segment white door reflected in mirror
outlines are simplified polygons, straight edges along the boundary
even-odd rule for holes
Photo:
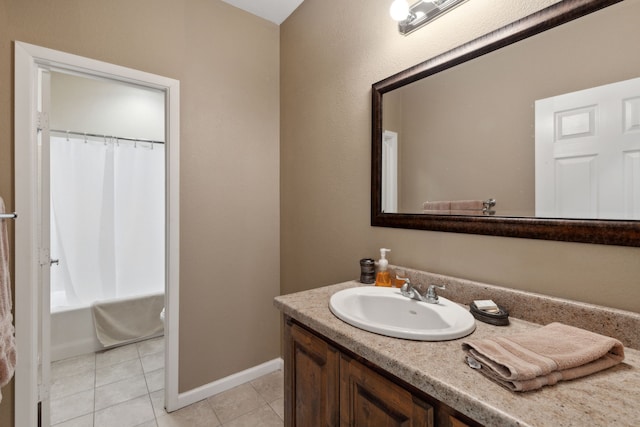
[[[536,184],[536,216],[563,218],[640,219],[640,78],[637,78],[535,101]]]
[[[398,133],[390,131],[384,131],[382,145],[382,211],[386,213],[397,213],[398,189]]]

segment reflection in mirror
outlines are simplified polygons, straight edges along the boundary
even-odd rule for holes
[[[640,23],[640,2],[614,0],[565,0],[501,29],[372,85],[372,225],[595,243],[640,246],[640,210],[640,90],[629,82],[640,77],[640,57],[633,54]],[[495,198],[494,215],[463,215],[458,212],[424,212],[434,202],[482,201]],[[397,163],[391,165],[382,135],[395,135]],[[395,210],[386,194],[388,188],[394,195]],[[615,127],[618,137],[610,135]],[[602,152],[602,144],[611,152]],[[614,101],[608,91],[617,95]]]
[[[640,23],[640,6],[620,4],[571,22],[386,93],[383,97],[383,130],[397,133],[397,211],[384,209],[384,212],[424,213],[424,202],[431,201],[497,199],[496,214],[502,216],[584,218],[640,219],[640,131],[639,84],[612,83],[640,77],[640,56],[632,54]],[[604,146],[615,147],[612,152],[603,152]],[[383,173],[394,168],[386,164]]]
[[[625,219],[640,219],[640,78],[637,78],[535,101],[535,198],[536,216],[545,217]]]

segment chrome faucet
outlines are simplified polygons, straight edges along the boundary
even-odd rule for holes
[[[446,289],[445,286],[429,285],[428,289],[424,296],[421,295],[417,289],[413,287],[411,283],[409,278],[404,278],[397,276],[397,280],[404,280],[405,283],[402,286],[400,290],[402,295],[409,298],[424,302],[434,304],[436,304],[440,301],[436,292],[436,288],[441,289]]]
[[[400,290],[402,295],[411,299],[415,299],[419,301],[423,301],[423,299],[418,290],[414,288],[410,282],[410,278],[406,278],[396,277],[400,280],[404,280],[405,283],[402,286]]]
[[[425,301],[429,303],[437,304],[439,302],[439,298],[436,292],[436,288],[442,290],[446,289],[445,285],[440,286],[431,284],[429,287],[425,295]]]

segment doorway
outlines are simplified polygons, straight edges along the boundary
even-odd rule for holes
[[[21,353],[20,362],[16,370],[16,425],[49,425],[49,362],[51,358],[50,333],[50,295],[49,291],[52,260],[50,237],[49,161],[51,154],[49,140],[51,135],[48,92],[39,89],[48,86],[51,69],[67,75],[75,74],[87,78],[133,86],[164,93],[164,133],[165,151],[164,168],[166,175],[164,187],[164,208],[158,214],[164,218],[164,236],[165,348],[165,407],[170,411],[177,409],[178,312],[179,208],[179,81],[20,42],[15,42],[15,140],[16,206],[21,220],[16,225],[16,341]]]
[[[165,125],[165,96],[164,91],[50,69],[50,77],[49,152],[50,162],[50,250],[52,261],[50,273],[51,317],[51,358],[52,362],[159,335],[163,329],[161,314],[164,307],[165,201]]]

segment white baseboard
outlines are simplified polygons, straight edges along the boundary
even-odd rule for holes
[[[197,402],[258,378],[264,375],[283,369],[284,363],[282,358],[277,358],[272,360],[226,377],[185,392],[178,394],[178,406],[176,410]]]

